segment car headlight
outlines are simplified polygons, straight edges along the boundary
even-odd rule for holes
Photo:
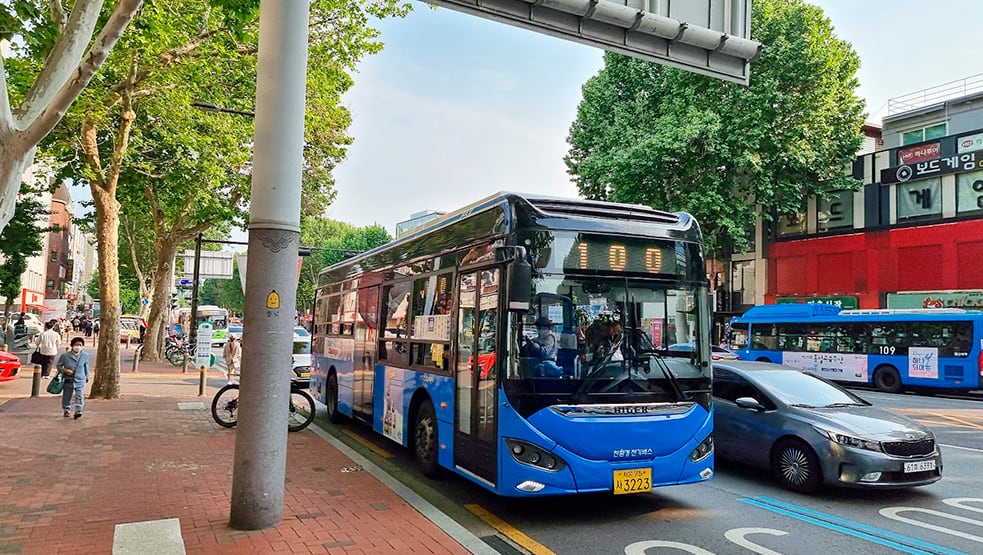
[[[814,425],[815,430],[828,439],[838,444],[850,447],[879,452],[883,452],[880,442],[857,437],[826,429]]]

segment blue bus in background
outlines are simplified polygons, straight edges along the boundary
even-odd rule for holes
[[[829,304],[808,303],[755,306],[729,323],[728,344],[743,360],[769,361],[803,369],[835,381],[871,384],[883,391],[899,392],[906,388],[971,391],[979,389],[983,372],[983,312],[958,309],[901,309],[845,310]]]
[[[326,407],[331,422],[358,421],[411,450],[422,473],[430,477],[449,470],[501,495],[517,497],[603,492],[627,494],[651,491],[654,487],[706,481],[713,476],[710,345],[710,308],[700,228],[689,214],[661,212],[644,206],[501,193],[446,215],[405,237],[322,270],[319,276],[313,322],[311,390]],[[694,341],[695,354],[669,358],[666,345]]]

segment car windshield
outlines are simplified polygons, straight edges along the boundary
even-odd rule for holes
[[[840,387],[809,374],[794,370],[759,371],[752,374],[754,378],[763,388],[789,405],[795,405],[813,407],[819,407],[853,405],[867,405],[865,401]]]

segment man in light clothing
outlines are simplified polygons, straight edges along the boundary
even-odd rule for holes
[[[62,339],[60,333],[55,330],[56,321],[52,320],[45,324],[45,330],[38,337],[38,347],[41,358],[41,371],[43,379],[49,379],[51,366],[54,362],[55,358],[61,351],[61,343]]]

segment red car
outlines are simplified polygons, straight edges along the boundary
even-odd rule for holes
[[[18,373],[21,367],[21,365],[19,357],[6,351],[0,351],[0,382],[10,381],[19,378]]]

